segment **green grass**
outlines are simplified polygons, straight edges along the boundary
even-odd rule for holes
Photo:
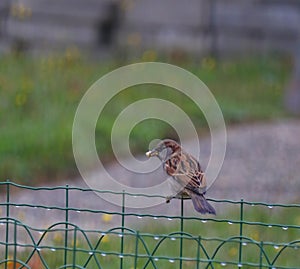
[[[92,232],[87,233],[90,243],[94,247],[99,243],[97,248],[92,253],[85,237],[78,230],[75,239],[73,231],[69,233],[69,239],[67,259],[67,263],[82,265],[89,261],[85,268],[98,268],[94,258],[97,257],[102,268],[120,268],[121,240],[124,240],[123,259],[123,268],[143,268],[148,262],[148,257],[152,256],[157,268],[179,268],[180,246],[180,238],[183,238],[182,245],[183,268],[196,268],[196,261],[197,257],[201,259],[200,268],[205,268],[209,263],[205,253],[213,260],[211,268],[236,268],[239,261],[240,242],[238,238],[240,231],[240,224],[233,221],[239,221],[239,206],[233,206],[225,215],[217,216],[216,221],[208,219],[204,221],[199,220],[184,220],[184,235],[180,236],[180,220],[155,220],[146,217],[147,221],[136,220],[130,223],[142,222],[142,224],[129,225],[130,228],[124,230],[124,234],[122,238],[117,234],[121,232],[120,228],[113,231],[105,231],[106,235],[101,235],[100,230],[98,233]],[[273,208],[245,205],[244,212],[244,221],[259,222],[263,225],[243,225],[243,236],[248,238],[243,240],[241,259],[244,268],[259,268],[260,260],[266,266],[268,262],[260,250],[259,245],[263,243],[263,247],[270,264],[279,255],[271,268],[297,268],[300,242],[285,248],[286,244],[299,238],[300,219],[298,214],[299,208]],[[64,264],[64,233],[62,229],[61,232],[53,231],[48,233],[46,239],[49,243],[40,246],[42,256],[50,268],[57,268]],[[18,253],[17,258],[25,261],[29,252]],[[289,225],[294,225],[299,228],[290,228],[275,227],[274,224]],[[154,268],[150,261],[146,268]],[[233,224],[227,222],[231,219]],[[268,228],[269,224],[274,225]]]
[[[34,185],[44,181],[59,179],[76,176],[77,172],[72,152],[71,137],[72,124],[77,105],[87,89],[100,77],[121,65],[114,63],[90,62],[82,59],[77,51],[70,50],[65,55],[42,58],[29,58],[24,56],[0,55],[0,105],[1,109],[0,120],[1,125],[0,140],[0,177],[3,181],[8,178],[20,183]],[[281,58],[271,58],[216,63],[214,59],[208,58],[200,62],[189,62],[180,66],[192,72],[208,85],[215,96],[221,107],[227,124],[269,119],[286,115],[282,106],[283,91],[289,72],[289,64]],[[96,131],[96,139],[97,149],[105,154],[101,156],[105,162],[111,160],[110,135],[112,125],[117,115],[129,104],[142,98],[152,97],[168,99],[184,109],[200,132],[207,130],[205,121],[201,112],[193,102],[174,90],[166,87],[150,85],[145,85],[125,90],[112,99],[105,108],[99,119]],[[146,120],[135,127],[131,134],[131,143],[135,152],[144,151],[152,139],[168,136],[177,138],[174,130],[167,124],[152,120]]]

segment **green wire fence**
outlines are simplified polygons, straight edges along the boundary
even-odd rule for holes
[[[0,183],[1,198],[0,203],[0,268],[130,268],[273,268],[300,268],[300,204],[271,204],[260,202],[237,201],[208,199],[218,210],[218,216],[196,215],[185,215],[185,200],[176,201],[180,207],[180,215],[172,216],[147,213],[147,209],[143,209],[142,213],[126,207],[126,199],[130,196],[141,196],[147,199],[162,197],[122,192],[113,192],[68,186],[48,187],[29,187],[8,181]],[[110,193],[121,199],[122,205],[119,210],[114,211],[103,208],[99,204],[99,209],[72,206],[69,196],[80,192],[97,193]],[[19,214],[12,213],[16,209],[21,213],[29,208],[40,213],[44,211],[46,218],[49,211],[55,211],[62,219],[53,223],[46,227],[26,223]],[[48,205],[30,202],[14,202],[14,197],[23,190],[31,191],[33,196],[38,192],[45,191],[51,192],[60,191],[61,196],[56,197],[57,205]],[[81,213],[89,226],[89,216],[103,216],[111,226],[107,228],[99,224],[99,228],[81,227],[70,220],[72,215]],[[142,224],[138,224],[138,220],[142,220]]]

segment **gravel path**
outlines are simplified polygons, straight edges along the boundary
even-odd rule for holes
[[[226,199],[260,201],[275,203],[280,202],[289,202],[293,203],[300,202],[300,177],[299,173],[300,163],[300,120],[286,120],[232,127],[227,131],[228,139],[227,150],[225,160],[219,176],[206,195],[218,199]],[[58,221],[64,221],[64,212],[56,210],[41,210],[34,208],[11,208],[11,215],[32,226],[44,228]],[[164,182],[165,176],[160,168],[153,173],[141,175],[130,172],[113,163],[109,169],[116,178],[122,178],[122,183],[130,186],[149,187]],[[64,206],[64,191],[51,192],[47,191],[33,192],[28,190],[12,194],[11,202],[20,203],[29,203],[56,206]],[[112,210],[120,211],[119,207],[107,202],[91,192],[70,192],[70,207]],[[98,214],[78,212],[71,212],[69,220],[83,228],[91,229],[100,226],[103,230],[112,225],[111,221]],[[179,201],[173,201],[169,204],[163,203],[163,198],[153,201],[159,204],[145,209],[129,209],[133,211],[174,215],[179,213]],[[210,139],[205,138],[200,141],[201,149],[201,163],[205,166],[209,157]],[[98,182],[105,182],[105,175],[100,171],[91,173],[94,181]],[[61,186],[67,183],[73,186],[86,186],[82,178],[69,182],[61,182]],[[186,201],[185,206],[188,214],[194,214],[191,203]],[[141,205],[144,201],[135,198],[132,205]],[[186,151],[193,147],[193,141],[188,141]],[[218,215],[222,217],[222,209],[218,203],[217,208]],[[118,217],[114,217],[114,223],[120,223]],[[5,201],[5,197],[0,195],[0,202]],[[0,213],[4,217],[4,207]],[[5,234],[0,231],[0,236]]]

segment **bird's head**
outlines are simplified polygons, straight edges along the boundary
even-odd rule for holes
[[[150,158],[151,157],[156,156],[160,159],[165,161],[165,160],[169,159],[172,154],[176,152],[180,152],[181,148],[179,144],[173,140],[169,139],[165,139],[161,141],[153,148],[153,149],[147,152],[146,151],[146,156]]]

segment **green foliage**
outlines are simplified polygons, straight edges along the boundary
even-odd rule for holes
[[[0,56],[0,105],[1,109],[0,120],[1,124],[0,143],[0,178],[10,178],[18,182],[30,184],[37,184],[42,180],[52,180],[68,176],[74,176],[77,172],[72,154],[71,133],[73,120],[76,109],[85,92],[98,78],[117,67],[117,63],[103,63],[89,62],[81,59],[79,52],[72,50],[61,56],[51,56],[43,58],[30,58],[23,56]],[[263,120],[285,115],[281,104],[285,80],[290,67],[282,59],[248,60],[240,62],[225,62],[217,63],[213,58],[206,58],[200,63],[186,63],[181,66],[191,71],[207,84],[219,103],[227,123],[242,122],[253,120]],[[110,160],[112,156],[110,141],[111,127],[118,114],[129,104],[136,100],[143,98],[153,97],[166,99],[181,107],[193,121],[200,132],[207,129],[204,117],[195,104],[181,93],[166,87],[149,84],[126,89],[111,100],[105,108],[99,119],[96,131],[96,139],[97,149],[103,153],[101,157],[105,160]],[[169,136],[176,138],[176,134],[171,126],[159,121],[147,120],[134,127],[130,138],[135,152],[144,151],[152,139]]]

